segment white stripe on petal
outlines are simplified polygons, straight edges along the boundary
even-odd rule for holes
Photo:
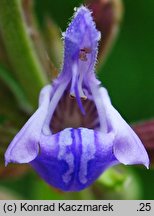
[[[82,152],[80,164],[79,175],[79,179],[82,184],[83,184],[87,183],[88,179],[87,180],[88,166],[88,162],[93,159],[94,159],[96,150],[95,143],[94,131],[89,129],[84,128],[80,128],[81,134],[82,148]]]
[[[64,160],[68,165],[68,169],[65,174],[63,174],[62,178],[65,183],[69,183],[71,179],[71,176],[74,171],[74,156],[70,148],[70,151],[69,148],[73,143],[73,141],[71,135],[71,129],[68,128],[60,132],[59,143],[58,142],[59,146],[59,150],[58,159],[60,160]]]

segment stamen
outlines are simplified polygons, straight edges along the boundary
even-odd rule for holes
[[[85,99],[86,99],[86,96],[85,96],[81,87],[81,83],[83,78],[81,77],[82,78],[78,80],[78,69],[76,64],[74,64],[72,68],[72,82],[71,86],[70,95],[71,98],[74,97],[72,98],[76,97],[78,105],[83,115],[85,115],[85,111],[82,104],[81,99],[81,97]]]
[[[75,99],[75,95],[70,94],[70,96],[69,94],[70,99]]]
[[[77,102],[82,113],[84,116],[86,114],[82,103],[81,100],[80,96],[79,95],[78,87],[76,84],[75,89],[75,91]]]
[[[48,110],[49,110],[43,127],[43,133],[46,135],[50,135],[51,133],[50,126],[50,122],[54,112],[61,97],[68,84],[69,80],[68,82],[64,82],[66,83],[60,85],[57,89],[52,99],[51,100]]]
[[[87,99],[87,97],[84,93],[82,88],[83,78],[83,73],[81,72],[79,77],[78,84],[78,89],[80,97],[85,100]]]
[[[82,96],[81,99],[83,100],[87,100],[87,97],[86,96]]]
[[[75,85],[77,81],[78,77],[77,79],[78,72],[77,74],[77,66],[75,63],[72,67],[72,80],[70,92],[70,95],[75,97]]]

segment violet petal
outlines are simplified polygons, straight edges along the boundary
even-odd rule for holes
[[[115,157],[112,150],[113,137],[114,139],[113,133],[111,133],[104,135],[101,133],[90,129],[82,128],[75,129],[71,128],[67,128],[62,131],[54,135],[48,136],[42,135],[40,141],[40,154],[30,163],[33,167],[39,174],[44,180],[55,187],[59,188],[64,191],[78,191],[85,188],[91,184],[101,175],[103,171],[109,167],[119,163]]]
[[[125,121],[118,112],[112,105],[109,98],[108,94],[105,88],[101,88],[102,95],[104,102],[104,107],[106,111],[106,116],[109,127],[110,130],[114,131],[115,137],[115,139],[113,145],[113,150],[116,157],[120,162],[126,165],[127,164],[142,164],[146,166],[148,169],[149,165],[149,159],[146,151],[140,139],[139,138],[132,129]]]
[[[38,155],[39,151],[39,141],[43,123],[47,114],[49,102],[50,98],[51,86],[48,85],[43,88],[40,94],[40,106],[38,109],[31,117],[23,127],[18,133],[10,144],[5,154],[5,162],[6,166],[9,162],[23,163],[27,163],[31,161]]]

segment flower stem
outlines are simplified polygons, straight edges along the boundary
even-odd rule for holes
[[[0,29],[4,42],[5,47],[9,58],[10,63],[11,63],[17,79],[22,87],[28,99],[33,106],[36,106],[37,99],[38,93],[42,87],[47,81],[47,79],[40,64],[28,31],[24,18],[22,11],[21,2],[20,0],[1,0],[0,11]]]

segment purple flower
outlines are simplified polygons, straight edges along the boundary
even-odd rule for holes
[[[65,191],[78,191],[83,189],[91,184],[101,175],[103,171],[110,167],[119,163],[128,164],[144,164],[147,168],[149,164],[149,159],[147,153],[140,140],[134,132],[115,109],[112,105],[106,89],[100,85],[100,82],[96,79],[94,71],[97,53],[98,42],[100,38],[100,34],[96,29],[89,10],[82,6],[76,12],[73,20],[63,36],[65,48],[64,55],[64,61],[62,70],[57,79],[50,85],[45,86],[40,93],[39,106],[37,110],[15,137],[9,146],[5,154],[6,166],[9,162],[22,163],[30,163],[44,180],[53,186]]]

